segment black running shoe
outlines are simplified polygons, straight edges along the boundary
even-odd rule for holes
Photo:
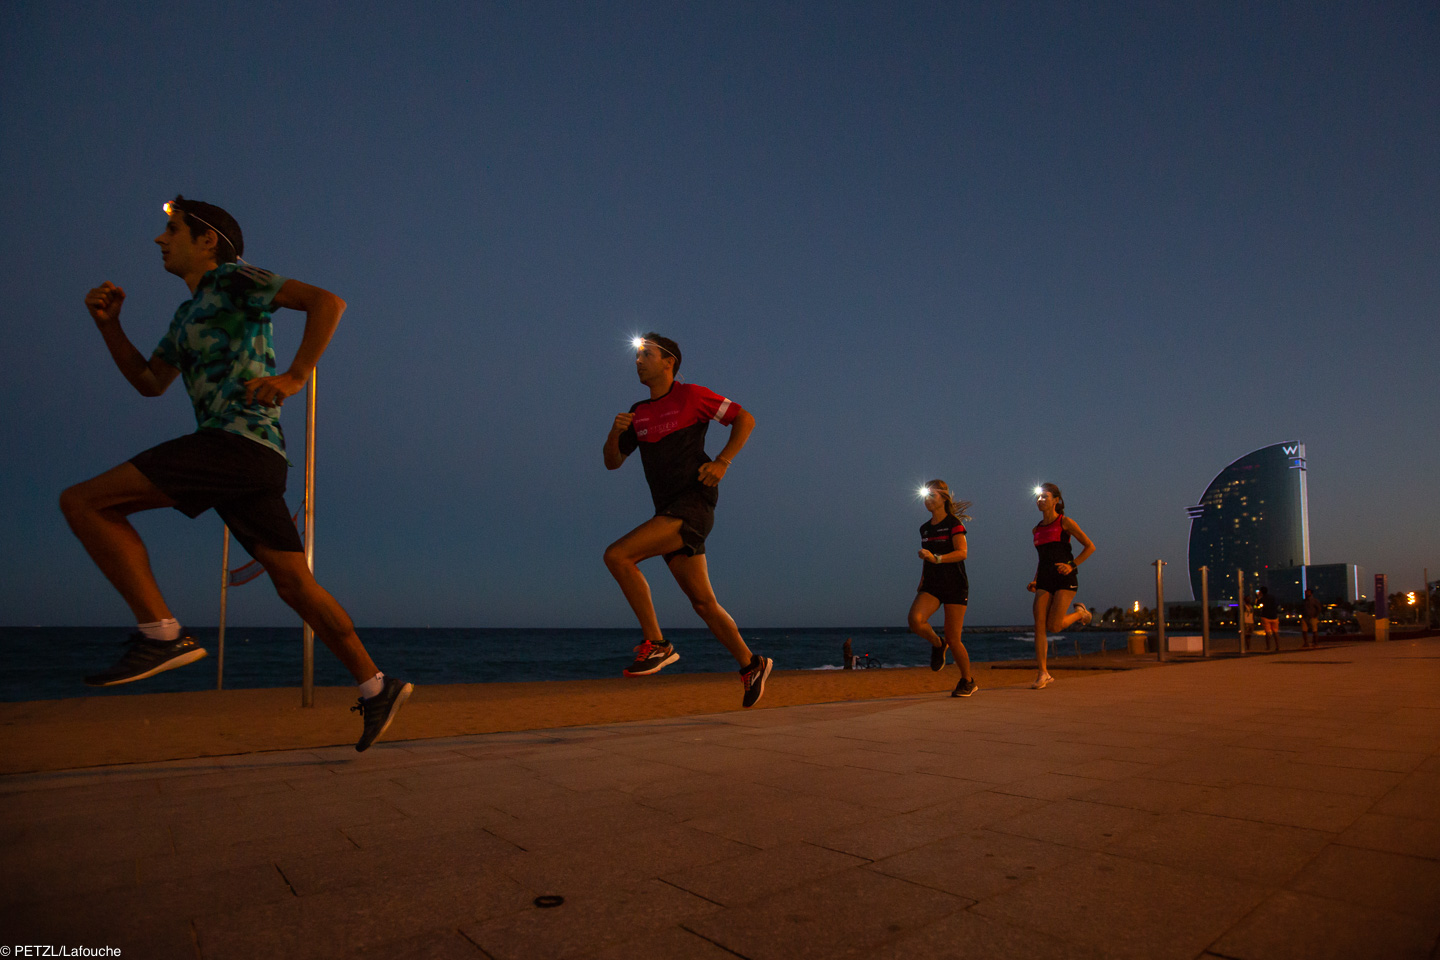
[[[947,651],[947,647],[943,645],[936,647],[932,647],[930,663],[930,669],[937,672],[943,669],[946,663]]]
[[[642,676],[656,673],[669,664],[678,661],[679,657],[671,644],[667,642],[659,645],[652,644],[647,641],[633,649],[637,657],[630,667],[623,671],[625,676]]]
[[[361,712],[363,721],[362,735],[355,748],[357,752],[363,752],[386,730],[413,691],[413,684],[394,678],[386,677],[381,692],[372,697],[359,699],[356,706],[351,708],[352,712]]]
[[[747,667],[740,670],[741,677],[744,687],[743,707],[748,708],[753,706],[763,695],[765,681],[770,674],[773,667],[773,660],[759,655],[753,655],[751,664]]]
[[[117,685],[140,680],[200,660],[207,656],[206,649],[199,646],[193,638],[184,635],[173,641],[151,640],[138,631],[131,634],[125,642],[128,648],[117,663],[107,671],[83,678],[86,685],[100,687]]]
[[[978,685],[974,679],[966,680],[962,679],[951,693],[952,698],[968,697],[974,694],[978,689]]]

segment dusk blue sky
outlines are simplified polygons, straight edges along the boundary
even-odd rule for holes
[[[626,338],[652,328],[682,344],[683,376],[742,403],[759,425],[725,481],[708,557],[719,598],[744,626],[902,624],[920,572],[916,485],[937,476],[974,504],[970,538],[971,624],[1028,620],[1034,483],[1053,480],[1099,551],[1082,572],[1080,597],[1097,607],[1153,598],[1152,559],[1170,560],[1170,597],[1185,598],[1186,511],[1221,467],[1258,446],[1297,438],[1308,445],[1313,561],[1359,563],[1407,590],[1440,573],[1436,362],[1440,352],[1440,10],[1434,3],[775,3],[501,4],[5,4],[0,7],[0,249],[5,314],[0,535],[0,624],[126,624],[129,613],[70,534],[55,504],[59,491],[195,424],[179,382],[162,399],[141,399],[117,372],[81,303],[86,289],[108,279],[126,288],[125,329],[147,355],[188,293],[152,244],[175,192],[226,206],[244,228],[247,261],[338,292],[350,306],[320,369],[317,574],[363,626],[627,626],[634,622],[599,555],[651,511],[638,457],[609,474],[599,451],[613,416],[641,397]],[[221,521],[164,511],[137,520],[177,616],[197,626],[216,622]],[[285,625],[294,619],[262,581],[233,595],[232,623]],[[700,626],[658,560],[647,566],[665,625]],[[282,366],[297,346],[303,315],[282,311],[275,322]],[[302,462],[303,396],[285,408],[293,461]]]

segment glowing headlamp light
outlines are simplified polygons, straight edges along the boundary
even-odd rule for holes
[[[675,354],[660,344],[656,342],[637,335],[632,337],[630,342],[632,347],[637,353],[648,345],[654,346],[660,353],[674,357]]]
[[[1039,486],[1035,486],[1033,493],[1037,497],[1041,496],[1044,492],[1043,487]]]
[[[918,489],[917,494],[922,499],[929,497],[933,492],[928,486],[923,486]]]

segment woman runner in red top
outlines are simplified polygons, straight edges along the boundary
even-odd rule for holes
[[[1054,681],[1047,669],[1048,634],[1061,632],[1077,622],[1087,626],[1093,617],[1083,603],[1075,603],[1076,612],[1066,614],[1079,587],[1076,572],[1080,564],[1094,554],[1095,546],[1078,525],[1065,514],[1065,505],[1060,489],[1054,483],[1044,483],[1036,490],[1036,504],[1042,515],[1042,522],[1033,528],[1033,539],[1038,555],[1036,577],[1027,588],[1035,594],[1033,608],[1036,657],[1038,673],[1032,689],[1041,689]],[[1070,544],[1072,536],[1082,544],[1082,551],[1078,557],[1073,556]]]
[[[973,678],[967,651],[961,641],[964,619],[968,603],[968,579],[965,568],[967,548],[964,511],[969,505],[968,501],[954,502],[946,482],[937,479],[929,482],[923,489],[925,505],[932,518],[920,528],[922,545],[919,556],[924,562],[921,579],[908,616],[909,629],[929,642],[932,649],[930,669],[938,671],[944,668],[947,645],[963,675],[951,697],[970,697],[978,688]],[[941,640],[929,623],[929,618],[943,606],[945,639]]]

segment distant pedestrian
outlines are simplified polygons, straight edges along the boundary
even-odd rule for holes
[[[751,652],[729,614],[718,602],[708,577],[705,540],[713,525],[718,486],[755,426],[755,418],[738,404],[701,386],[675,380],[681,361],[680,347],[671,339],[650,332],[636,341],[635,372],[650,395],[616,416],[603,446],[603,462],[610,471],[619,468],[638,448],[656,514],[606,548],[603,559],[638,619],[643,639],[625,676],[651,675],[680,658],[660,630],[648,583],[637,564],[660,555],[701,619],[740,665],[744,707],[752,707],[760,698],[774,661]],[[713,460],[705,452],[705,436],[711,419],[731,428],[727,443]]]
[[[1276,652],[1280,650],[1279,631],[1279,619],[1281,614],[1279,602],[1270,594],[1267,586],[1261,586],[1258,593],[1257,604],[1265,640],[1265,649],[1269,650],[1272,643]]]
[[[1304,593],[1301,616],[1302,647],[1308,647],[1318,646],[1318,634],[1319,622],[1322,610],[1321,605],[1314,595],[1313,589],[1307,588]]]
[[[969,505],[968,501],[953,501],[946,482],[932,479],[923,489],[924,503],[932,518],[920,527],[922,546],[918,555],[924,562],[921,579],[908,616],[909,629],[931,644],[931,669],[939,672],[945,665],[947,647],[953,654],[962,676],[951,697],[970,697],[978,688],[973,678],[967,651],[961,639],[968,602],[968,580],[965,563],[968,552],[964,521],[970,518],[963,512]],[[929,623],[929,618],[943,606],[945,638],[943,642]]]
[[[843,670],[854,670],[856,658],[853,649],[852,639],[846,636],[842,648]]]
[[[158,397],[181,376],[198,420],[198,431],[148,449],[115,468],[63,491],[60,503],[70,527],[138,619],[126,651],[112,669],[84,678],[89,686],[113,686],[139,680],[197,661],[208,654],[175,620],[156,582],[145,546],[127,517],[141,511],[171,507],[194,519],[213,507],[249,554],[263,565],[280,597],[303,618],[350,672],[358,684],[363,728],[355,749],[363,751],[387,729],[414,687],[380,672],[362,644],[346,611],[315,580],[284,498],[288,465],[279,419],[283,402],[303,389],[338,324],[346,303],[331,292],[242,263],[243,237],[233,217],[220,207],[178,196],[163,206],[169,218],[158,238],[164,270],[184,280],[193,296],[178,307],[168,331],[148,358],[136,349],[119,323],[125,292],[109,282],[89,291],[84,302],[120,371],[142,396]],[[276,375],[271,316],[278,307],[307,314],[300,344],[290,368]]]
[[[1095,546],[1077,524],[1065,514],[1065,503],[1060,489],[1054,483],[1043,483],[1036,491],[1036,506],[1042,514],[1042,521],[1033,528],[1033,542],[1039,554],[1036,575],[1027,588],[1036,595],[1033,604],[1037,678],[1031,689],[1042,689],[1054,681],[1047,669],[1048,634],[1058,633],[1077,623],[1088,626],[1093,616],[1083,603],[1076,603],[1074,612],[1067,612],[1078,589],[1077,569],[1095,552]],[[1078,557],[1073,556],[1070,543],[1072,536],[1082,544],[1082,551]]]

